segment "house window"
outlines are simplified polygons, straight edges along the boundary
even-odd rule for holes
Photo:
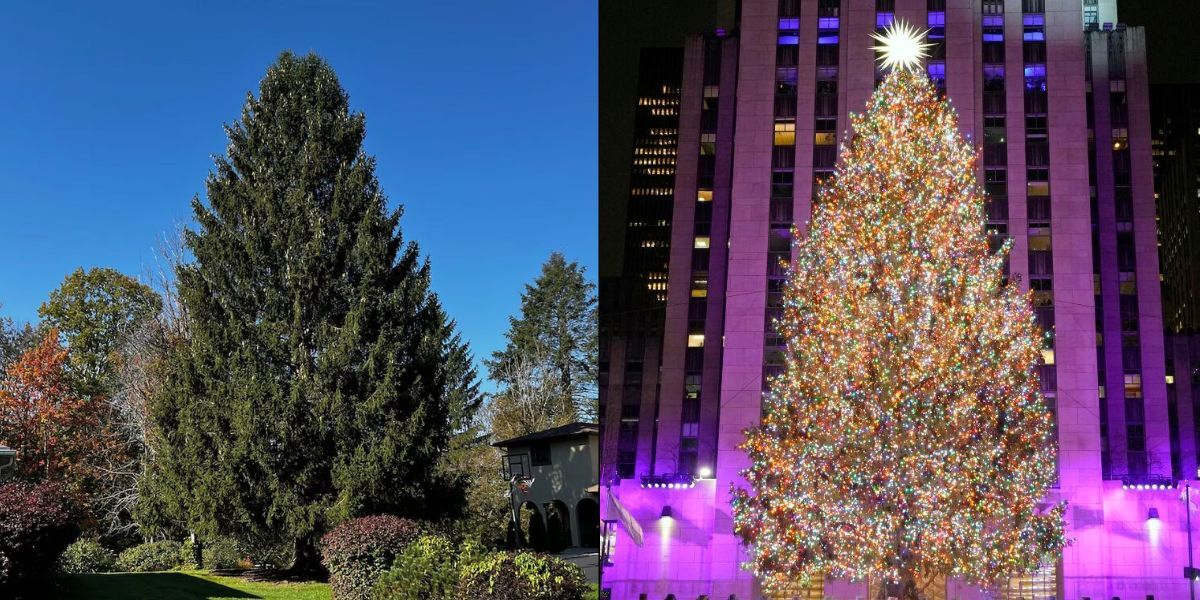
[[[531,466],[545,466],[551,464],[551,455],[549,443],[537,443],[530,447]]]

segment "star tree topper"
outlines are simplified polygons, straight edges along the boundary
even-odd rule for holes
[[[884,68],[895,69],[916,70],[920,68],[920,61],[928,56],[927,49],[935,45],[924,41],[927,31],[921,32],[904,21],[895,21],[883,31],[872,34],[872,38],[879,42],[873,49],[881,52],[880,60]]]

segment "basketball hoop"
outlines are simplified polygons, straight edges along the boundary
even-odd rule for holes
[[[532,477],[520,475],[514,475],[510,483],[512,485],[523,494],[527,494],[530,487],[534,483],[534,478]]]

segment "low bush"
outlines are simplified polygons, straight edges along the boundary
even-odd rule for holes
[[[485,556],[482,546],[474,542],[467,542],[457,548],[447,537],[439,535],[428,535],[420,537],[403,550],[397,558],[392,568],[381,576],[374,590],[373,600],[452,600],[455,596],[461,568]]]
[[[323,537],[321,545],[323,565],[329,570],[333,600],[369,600],[374,586],[379,577],[390,568],[398,555],[421,534],[422,527],[414,521],[388,515],[380,515],[351,519],[340,524]]]
[[[281,570],[286,569],[292,564],[294,556],[294,545],[290,543],[281,543],[274,541],[250,540],[238,540],[237,545],[239,551],[245,558],[248,566],[269,570]]]
[[[189,539],[181,543],[179,554],[179,567],[185,569],[199,569],[203,567],[198,545]]]
[[[144,543],[121,552],[117,559],[117,565],[121,570],[129,572],[145,572],[170,570],[183,566],[180,559],[182,546],[180,542],[167,540],[163,541]]]
[[[114,570],[116,560],[116,554],[93,539],[79,539],[66,548],[58,562],[58,571],[67,574],[87,574],[107,572]]]
[[[78,535],[74,508],[58,485],[48,483],[38,484],[13,482],[0,485],[0,597],[19,597],[19,590],[27,587],[32,589],[49,577],[53,569],[49,568]]]
[[[486,556],[463,567],[461,571],[457,589],[458,598],[468,598],[472,600],[582,600],[588,587],[581,568],[555,557],[528,552],[505,553],[498,552]]]
[[[246,568],[250,566],[245,559],[245,554],[241,552],[236,541],[226,537],[219,537],[205,543],[202,549],[203,569],[220,570]]]

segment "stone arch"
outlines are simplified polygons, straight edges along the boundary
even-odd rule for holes
[[[546,518],[548,551],[553,552],[561,552],[572,545],[570,511],[565,503],[556,499],[546,504]]]
[[[581,547],[598,548],[600,544],[600,524],[599,505],[597,501],[591,498],[583,498],[577,503],[576,512],[580,543]]]
[[[525,501],[520,505],[518,513],[520,518],[520,538],[522,547],[543,552],[547,549],[546,525],[540,510],[533,501]]]

